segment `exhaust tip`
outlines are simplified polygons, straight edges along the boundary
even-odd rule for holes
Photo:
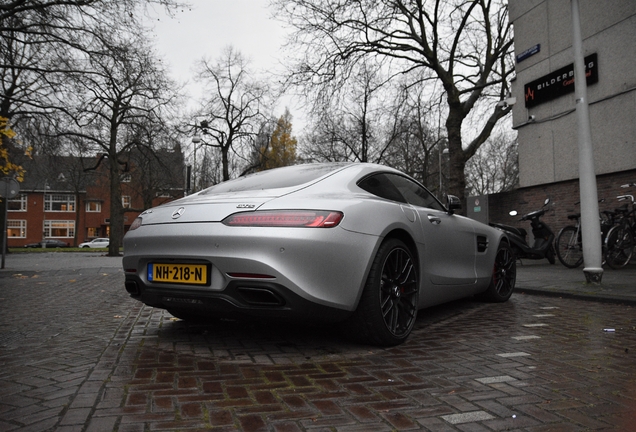
[[[130,294],[134,296],[138,296],[140,294],[140,290],[138,285],[136,281],[126,281],[125,284],[126,291]]]
[[[269,289],[252,287],[238,287],[237,289],[246,304],[257,306],[282,306],[286,303],[281,297]]]

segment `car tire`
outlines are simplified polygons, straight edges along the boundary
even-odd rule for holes
[[[493,267],[493,271],[490,283],[488,289],[480,296],[485,300],[498,303],[507,301],[511,296],[514,290],[516,282],[516,260],[514,252],[507,242],[502,242],[498,248]]]
[[[417,315],[419,296],[419,273],[416,261],[412,252],[401,240],[394,238],[389,238],[382,243],[374,259],[362,294],[357,309],[349,320],[345,324],[345,328],[348,334],[363,342],[381,346],[394,346],[402,343],[407,339],[413,328]]]

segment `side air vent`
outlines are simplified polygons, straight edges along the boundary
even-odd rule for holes
[[[477,236],[477,251],[480,252],[484,252],[487,250],[488,246],[488,238],[485,236]]]

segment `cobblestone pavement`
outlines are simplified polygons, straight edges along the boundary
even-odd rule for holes
[[[536,431],[634,430],[636,422],[636,314],[633,306],[518,294],[505,304],[489,304],[466,300],[421,311],[415,330],[405,345],[388,349],[354,344],[340,338],[336,328],[222,321],[212,325],[190,325],[161,310],[149,308],[129,298],[123,287],[123,273],[114,266],[69,271],[52,265],[44,271],[0,272],[0,431],[206,431],[389,431],[396,430],[469,431],[511,430]]]

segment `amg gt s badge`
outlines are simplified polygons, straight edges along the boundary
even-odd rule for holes
[[[171,219],[177,219],[182,216],[185,211],[185,207],[180,207],[172,213],[171,217],[173,218]]]

